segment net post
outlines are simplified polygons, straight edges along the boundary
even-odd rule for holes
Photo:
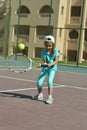
[[[50,3],[50,7],[49,18],[48,31],[48,36],[51,32],[50,28],[51,26],[51,18],[52,10],[52,6],[53,0],[51,0]]]
[[[9,40],[10,30],[10,26],[11,14],[11,0],[9,0],[9,6],[7,14],[7,39],[5,43],[5,59],[7,59],[8,55],[9,44]]]
[[[19,41],[18,36],[19,38],[19,32],[20,20],[20,10],[21,4],[21,0],[19,0],[19,4],[18,15],[18,21],[17,30],[17,34],[16,47],[16,55],[15,59],[17,60],[18,47],[18,43]]]
[[[86,0],[82,0],[82,6],[81,17],[80,28],[80,32],[78,45],[77,54],[77,61],[76,66],[78,67],[79,66],[80,56],[81,50],[81,46],[82,42],[81,44],[82,40],[82,34],[84,21],[84,16],[85,8]]]

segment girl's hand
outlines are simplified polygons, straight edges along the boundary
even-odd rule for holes
[[[43,64],[43,67],[45,65],[49,66],[47,65],[49,64],[45,63],[44,64],[38,63],[37,67],[40,68],[41,68]]]
[[[49,63],[48,66],[50,68],[54,65],[51,63]]]
[[[41,67],[41,63],[38,63],[37,67],[40,68]]]
[[[45,61],[44,64],[44,65],[48,65]]]

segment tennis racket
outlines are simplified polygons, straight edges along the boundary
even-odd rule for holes
[[[9,57],[8,58],[7,62],[8,66],[8,69],[13,72],[20,73],[26,72],[32,69],[42,67],[47,67],[49,66],[45,64],[41,64],[34,61],[30,58],[28,58],[24,55],[20,53],[15,54],[17,55],[13,55]]]

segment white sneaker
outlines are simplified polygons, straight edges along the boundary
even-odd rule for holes
[[[38,94],[32,98],[34,99],[32,100],[37,100],[42,101],[43,99],[43,94],[41,93],[39,94]]]
[[[47,104],[53,104],[54,100],[52,97],[48,96],[47,100],[46,101]]]

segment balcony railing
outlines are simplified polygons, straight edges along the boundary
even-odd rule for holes
[[[29,36],[27,35],[20,35],[19,33],[18,38],[19,42],[29,42]],[[16,37],[15,36],[15,38],[16,38]]]
[[[70,24],[80,24],[80,17],[71,17],[70,20]]]
[[[27,18],[29,14],[25,13],[22,13],[18,15],[22,18],[23,16],[23,18]]]
[[[38,39],[41,40],[39,39],[43,40],[45,36],[46,35],[38,35]]]
[[[43,17],[49,17],[50,14],[48,13],[40,13],[40,16]]]

